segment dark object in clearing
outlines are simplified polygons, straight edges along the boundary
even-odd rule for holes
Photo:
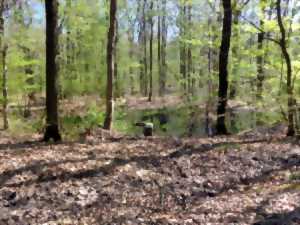
[[[140,122],[135,123],[136,127],[137,126],[143,127],[143,133],[145,137],[152,136],[153,136],[153,123],[147,122],[149,123]]]

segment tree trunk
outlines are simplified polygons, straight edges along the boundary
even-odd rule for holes
[[[143,24],[144,26],[143,19],[144,21],[143,15],[144,15],[143,11],[144,5],[144,1],[142,6],[141,4],[141,1],[138,1],[137,13],[138,17],[139,29],[138,36],[139,54],[139,65],[140,71],[139,78],[140,94],[144,95],[144,79],[145,75],[144,58],[144,50],[143,46],[144,42],[144,31]]]
[[[258,34],[257,41],[257,45],[258,53],[256,57],[257,71],[257,82],[256,87],[257,85],[257,91],[256,95],[257,99],[262,99],[263,87],[263,83],[265,78],[264,71],[264,55],[265,57],[264,48],[264,43],[265,35],[266,35],[264,31],[264,18],[261,18],[260,21],[260,27],[261,31]],[[262,14],[265,15],[265,7],[262,7],[261,10]]]
[[[111,130],[112,125],[113,113],[114,108],[113,107],[113,101],[114,103],[113,94],[114,72],[114,60],[116,60],[114,57],[115,46],[116,30],[116,20],[117,4],[117,0],[111,0],[110,5],[110,20],[108,33],[107,52],[107,77],[106,98],[106,115],[104,123],[104,129]]]
[[[8,99],[7,82],[7,67],[6,63],[7,53],[8,46],[6,45],[4,45],[2,51],[2,82],[3,100],[3,128],[4,130],[8,129],[9,126],[8,121],[7,111],[8,105]]]
[[[162,14],[163,12],[162,22],[161,29],[162,27],[161,36],[161,69],[160,80],[159,91],[159,95],[162,96],[165,94],[166,84],[167,68],[166,59],[166,55],[167,37],[167,33],[166,14],[166,0],[163,0],[162,3]]]
[[[158,41],[157,46],[158,46],[157,49],[157,58],[158,70],[159,82],[160,84],[162,70],[161,61],[161,13],[160,2],[158,2],[157,5],[158,14],[157,29],[157,43]],[[160,86],[159,87],[160,89]]]
[[[3,128],[4,130],[8,129],[7,109],[7,77],[6,60],[6,56],[7,48],[5,44],[4,43],[4,1],[1,1],[0,6],[0,44],[2,60],[2,90],[3,100],[2,107],[3,113],[2,111],[3,117]]]
[[[187,77],[186,72],[186,46],[185,42],[186,34],[185,24],[186,20],[185,21],[186,13],[186,5],[185,0],[180,7],[180,47],[180,73],[182,77],[183,83],[183,90],[185,95],[187,91],[187,86],[186,79]]]
[[[295,134],[294,114],[295,110],[294,109],[295,105],[295,101],[293,95],[292,74],[292,69],[290,56],[288,52],[286,42],[287,42],[286,37],[286,31],[282,20],[281,9],[281,0],[277,0],[276,2],[277,20],[280,30],[281,34],[280,43],[281,50],[286,63],[287,69],[287,84],[288,104],[288,127],[287,136],[294,136]]]
[[[217,134],[221,135],[224,134],[228,134],[225,122],[225,116],[227,103],[228,81],[228,68],[227,70],[228,62],[228,57],[230,48],[231,30],[232,17],[231,0],[223,0],[224,15],[223,20],[222,40],[221,43],[219,59],[219,85],[218,98],[217,119],[217,123],[216,128]]]
[[[71,39],[71,21],[70,14],[72,6],[71,0],[66,0],[66,9],[67,13],[66,18],[67,16],[66,23],[66,66],[67,72],[66,70],[67,79],[74,79],[73,76],[73,61],[72,63],[73,56],[72,51],[73,53],[73,45]]]
[[[116,34],[115,40],[114,47],[115,45],[114,52],[114,76],[115,84],[115,88],[114,93],[115,91],[114,98],[115,99],[116,99],[121,96],[121,92],[119,84],[118,69],[117,53],[117,49],[116,47],[118,43],[119,39],[119,27],[117,19],[116,22],[116,26],[115,24]]]
[[[150,53],[149,58],[149,71],[149,83],[150,87],[149,88],[149,92],[148,101],[150,102],[152,101],[153,89],[153,15],[152,17],[153,7],[154,5],[153,0],[152,0],[150,4],[150,11],[151,15],[149,21],[150,19],[150,32],[149,49]]]
[[[220,0],[219,3],[220,1],[219,5],[217,2],[219,1],[216,1],[217,6],[215,6],[214,11],[215,9],[215,14],[217,14],[216,19],[212,24],[212,42],[214,45],[218,43],[219,36],[218,33],[220,29],[219,27],[223,26],[222,25],[222,12],[221,14],[222,1]],[[215,47],[213,47],[212,50],[213,58],[212,56],[213,64],[213,72],[216,76],[219,70],[219,55],[220,55],[219,51],[220,50]],[[218,8],[220,9],[217,9]]]
[[[258,35],[257,43],[258,45],[258,53],[256,62],[257,64],[257,99],[261,99],[262,97],[263,88],[264,74],[264,63],[263,44],[265,33],[263,32],[259,32]],[[263,20],[260,20],[260,28],[263,29]]]
[[[212,136],[213,134],[211,124],[211,119],[210,115],[213,103],[213,84],[212,80],[213,66],[213,55],[212,44],[209,45],[207,56],[208,58],[208,65],[207,70],[208,74],[207,85],[208,94],[207,92],[207,98],[205,110],[205,127],[206,133],[208,136]],[[211,44],[213,40],[212,37],[211,32],[209,32],[208,36],[208,40],[209,40]],[[208,26],[210,30],[212,21],[210,17],[208,19]]]
[[[143,26],[143,53],[144,51],[143,60],[144,71],[143,84],[143,95],[146,96],[148,95],[148,67],[147,50],[147,41],[148,37],[147,32],[147,21],[146,12],[147,4],[147,0],[144,0],[143,9],[143,22],[142,20]]]
[[[58,87],[57,83],[58,79],[58,66],[56,62],[56,58],[58,55],[58,8],[58,0],[45,0],[46,22],[46,120],[47,124],[44,136],[44,141],[49,141],[51,138],[55,141],[60,141],[61,137],[59,132],[58,121]]]
[[[189,42],[187,49],[187,64],[188,78],[187,83],[188,81],[188,93],[191,94],[192,94],[193,90],[192,89],[192,75],[193,71],[192,64],[192,46]],[[189,1],[187,9],[188,25],[188,37],[191,41],[192,37],[192,27],[191,29],[192,23],[192,17],[191,13],[192,7],[190,2]]]
[[[134,46],[134,35],[133,37],[134,30],[133,25],[128,31],[127,36],[128,34],[128,41],[130,46],[128,54],[131,62],[134,60],[134,50],[133,52]],[[129,68],[130,85],[130,94],[133,95],[135,94],[134,75],[134,69],[132,65],[130,65]]]
[[[231,82],[230,85],[229,99],[233,99],[236,97],[237,89],[237,85],[238,85],[236,76],[237,78],[238,74],[237,75],[238,68],[237,63],[239,56],[239,38],[240,34],[239,29],[239,19],[241,12],[239,9],[235,9],[234,12],[233,16],[233,20],[234,28],[233,29],[234,35],[232,36],[236,37],[236,42],[232,48],[233,67],[232,72],[233,77]]]

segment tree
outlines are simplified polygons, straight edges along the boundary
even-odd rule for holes
[[[107,36],[108,39],[107,44],[107,77],[106,98],[106,115],[104,123],[104,129],[111,130],[112,125],[113,113],[114,108],[113,105],[114,97],[113,99],[113,94],[114,72],[114,65],[115,57],[114,59],[115,53],[114,55],[116,40],[115,42],[116,36],[116,24],[117,0],[111,0],[110,5],[110,17],[109,28]]]
[[[240,62],[240,56],[241,58],[240,52],[241,48],[240,47],[240,42],[241,36],[240,32],[241,28],[240,23],[240,17],[242,13],[243,8],[251,1],[249,0],[233,0],[232,3],[232,19],[233,27],[232,31],[234,39],[233,41],[232,39],[232,72],[231,72],[233,76],[230,83],[229,88],[230,86],[229,97],[230,99],[234,99],[236,97],[238,85],[238,78],[239,74],[238,73],[238,69]]]
[[[46,24],[46,124],[47,122],[44,137],[44,141],[48,142],[51,138],[55,141],[61,141],[61,136],[59,132],[58,119],[58,66],[56,60],[57,55],[58,57],[58,1],[56,0],[45,0]]]
[[[140,70],[140,92],[143,96],[147,96],[148,94],[148,70],[147,49],[147,20],[146,16],[147,4],[147,0],[143,0],[145,1],[139,1],[138,4],[137,12],[139,25],[138,37],[139,49],[139,60],[140,66],[139,64]]]
[[[193,80],[192,75],[193,75],[193,71],[192,52],[192,46],[190,42],[187,47],[187,63],[188,81],[187,79],[188,93],[191,94],[192,94],[194,90],[193,86],[195,86],[191,83],[195,83],[191,80]],[[188,4],[187,10],[188,28],[188,38],[191,43],[192,35],[192,6],[190,1]]]
[[[150,84],[149,89],[148,101],[150,102],[152,101],[153,91],[153,28],[154,24],[153,19],[153,7],[154,5],[153,0],[151,0],[150,7],[150,12],[151,14],[149,18],[150,28],[150,32],[149,49],[150,53],[149,58],[149,86]]]
[[[160,56],[161,61],[160,62],[160,66],[161,68],[159,76],[159,95],[162,96],[165,94],[166,85],[167,69],[166,57],[167,39],[167,32],[166,9],[166,0],[162,0],[162,12],[163,14],[161,24],[161,46],[160,50],[161,50]]]
[[[220,48],[219,59],[219,82],[218,97],[217,118],[216,131],[218,135],[224,134],[228,134],[225,122],[225,116],[227,103],[228,81],[228,58],[230,47],[231,31],[232,19],[232,15],[231,0],[222,0],[224,12],[223,22],[222,39]]]
[[[75,57],[74,54],[75,50],[74,49],[74,44],[72,38],[72,31],[71,24],[72,16],[71,14],[73,6],[72,5],[72,1],[70,0],[66,0],[66,4],[65,15],[66,19],[65,23],[66,35],[66,49],[65,47],[66,55],[66,65],[65,65],[67,72],[67,79],[69,79],[71,83],[73,79],[74,81],[74,69],[75,71],[74,64]]]
[[[239,55],[239,42],[240,36],[239,23],[239,19],[241,12],[241,10],[238,5],[239,4],[238,0],[234,0],[233,3],[232,10],[233,8],[233,37],[235,37],[235,42],[233,42],[232,51],[233,64],[232,67],[232,73],[234,77],[232,79],[229,86],[230,87],[229,96],[230,99],[234,99],[236,95],[237,83],[237,79],[238,63],[235,61],[238,61]]]
[[[157,20],[157,60],[158,70],[159,80],[160,82],[161,72],[162,74],[161,57],[161,34],[162,36],[161,31],[161,9],[159,1],[157,4],[158,17]]]
[[[265,33],[264,30],[264,18],[260,18],[259,22],[261,31],[260,30],[257,36],[257,46],[258,52],[256,57],[257,69],[257,98],[260,99],[262,98],[263,86],[263,82],[265,78],[264,73],[264,50],[263,52],[264,46]],[[265,6],[264,1],[262,1],[262,5],[264,5],[261,7],[262,15],[266,14],[265,13]]]
[[[8,47],[5,43],[2,49],[2,83],[3,101],[3,128],[4,130],[8,129],[9,125],[8,120],[7,110],[8,106],[8,98],[7,81],[7,62],[6,64],[7,53]]]
[[[277,0],[276,3],[277,20],[279,28],[280,28],[281,37],[279,41],[279,44],[281,48],[282,54],[285,60],[287,69],[287,84],[288,104],[288,127],[287,136],[294,136],[295,134],[294,113],[295,102],[293,94],[292,75],[292,66],[290,56],[287,47],[286,31],[283,22],[281,12],[282,14],[281,7],[281,0]]]
[[[180,63],[180,73],[182,77],[183,83],[182,87],[183,85],[184,94],[186,94],[187,88],[186,78],[187,76],[186,71],[187,73],[186,56],[186,45],[184,40],[186,35],[185,22],[186,24],[186,4],[185,0],[179,6],[180,16],[179,20],[180,20],[179,26],[180,26]]]
[[[263,87],[264,75],[264,68],[263,45],[264,37],[265,33],[262,31],[258,33],[257,40],[257,47],[258,51],[256,59],[257,67],[257,98],[260,99],[262,98]],[[260,20],[260,26],[263,31],[263,20]]]
[[[2,88],[3,102],[2,107],[3,113],[2,111],[3,117],[3,128],[6,129],[8,128],[7,109],[7,77],[6,60],[7,46],[4,42],[4,16],[5,4],[3,0],[0,3],[0,46],[2,54],[1,53],[2,59]]]
[[[147,45],[148,38],[147,23],[147,17],[146,12],[148,7],[147,0],[144,0],[142,12],[142,23],[143,41],[143,65],[144,69],[143,84],[143,95],[146,96],[148,95],[148,64]]]
[[[119,83],[118,70],[118,66],[117,53],[118,51],[116,46],[118,45],[119,37],[119,25],[117,19],[116,22],[115,29],[116,29],[115,33],[116,33],[115,37],[115,41],[114,46],[115,46],[114,51],[114,83],[114,99],[116,99],[121,96],[121,92]]]

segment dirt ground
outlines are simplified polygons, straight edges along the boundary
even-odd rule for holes
[[[300,147],[297,140],[286,138],[282,135],[269,135],[245,134],[238,136],[207,138],[194,138],[184,139],[155,137],[151,138],[125,137],[119,138],[101,138],[94,134],[82,142],[61,143],[56,145],[34,142],[25,142],[2,137],[0,145],[0,225],[10,224],[29,225],[51,225],[57,224],[72,225],[145,224],[149,225],[170,224],[178,225],[199,224],[224,224],[289,225],[300,224]]]

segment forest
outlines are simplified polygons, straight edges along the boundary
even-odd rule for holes
[[[223,224],[238,225],[300,225],[300,3],[296,0],[8,0],[0,0],[0,225],[196,225]]]

